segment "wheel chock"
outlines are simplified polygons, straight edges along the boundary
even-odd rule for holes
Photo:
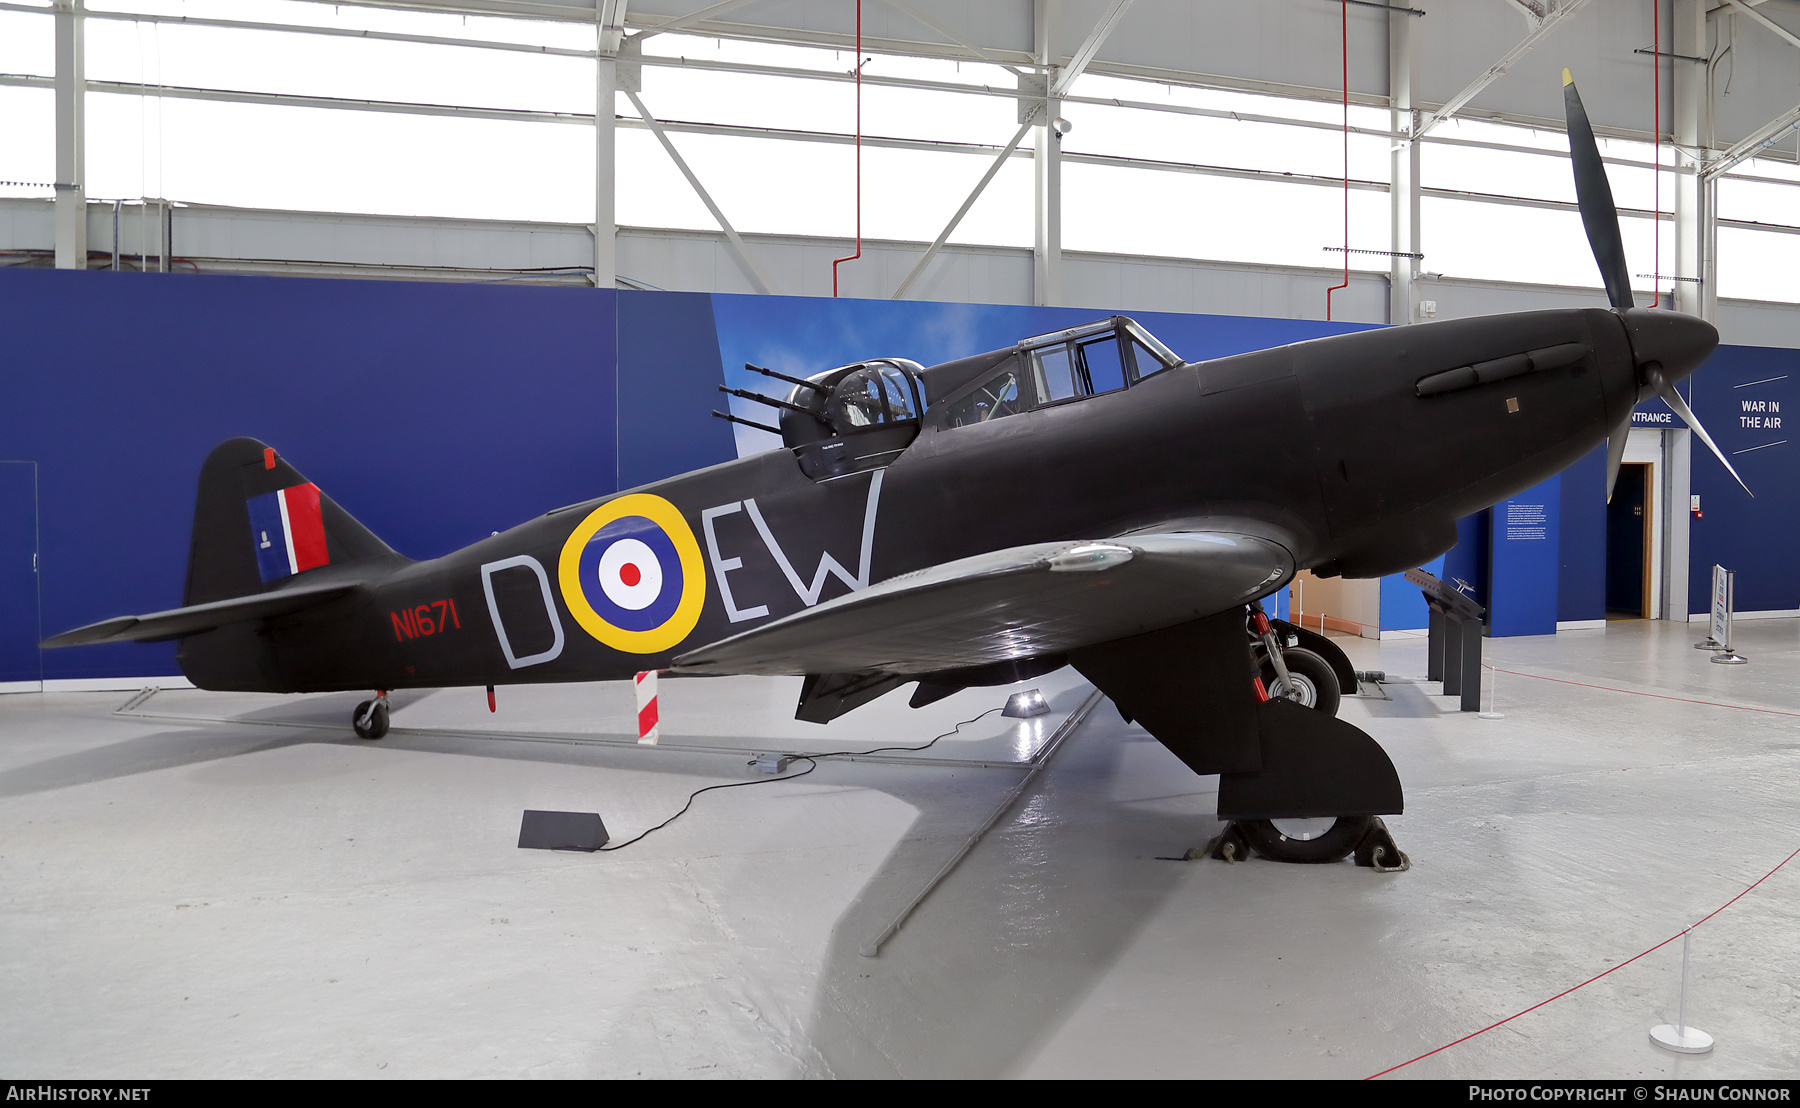
[[[1221,832],[1207,842],[1204,847],[1190,848],[1186,856],[1187,861],[1207,858],[1232,863],[1247,861],[1252,855],[1249,844],[1234,821],[1227,821]]]
[[[1402,872],[1410,869],[1410,859],[1398,847],[1382,819],[1376,816],[1369,830],[1354,849],[1355,865],[1374,869],[1377,873]]]

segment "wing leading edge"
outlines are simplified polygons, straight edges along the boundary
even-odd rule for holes
[[[961,559],[891,579],[676,657],[673,668],[688,673],[790,675],[815,673],[926,674],[1057,653],[1146,632],[1210,615],[1274,590],[1296,570],[1291,543],[1234,530],[1183,530],[1097,540],[1026,545]]]

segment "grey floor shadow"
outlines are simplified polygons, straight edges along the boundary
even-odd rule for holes
[[[207,722],[139,735],[0,771],[0,798],[14,797],[304,745],[345,746],[463,755],[505,760],[693,775],[698,771],[728,778],[767,779],[732,751],[717,755],[669,751],[665,757],[648,757],[635,746],[611,746],[573,741],[534,741],[525,738],[466,736],[437,732],[391,732],[384,740],[360,740],[347,725],[335,736],[312,726],[283,727],[278,724],[297,722],[291,719],[262,720],[246,725]]]
[[[0,772],[0,798],[14,797],[187,766],[303,744],[316,744],[322,741],[315,732],[285,733],[262,727],[231,729],[210,724],[138,736],[53,757]],[[341,742],[355,742],[353,736]]]
[[[1363,705],[1370,715],[1379,718],[1434,718],[1453,708],[1456,702],[1455,698],[1443,697],[1437,694],[1438,684],[1394,683],[1381,686],[1390,699],[1357,698],[1356,702]]]
[[[237,713],[230,718],[261,724],[287,724],[340,727],[346,736],[352,735],[351,717],[356,706],[372,696],[371,690],[328,694],[304,694],[251,711]],[[395,711],[428,698],[442,690],[432,689],[392,690],[388,696],[390,708]],[[138,710],[144,714],[153,717],[158,715],[158,701],[153,698]],[[189,714],[176,707],[169,715]]]
[[[836,1078],[972,1078],[1004,1076],[1020,1067],[1123,951],[1195,864],[1156,860],[1205,841],[1217,828],[1209,784],[1169,756],[1171,786],[1193,783],[1191,811],[1153,810],[1111,799],[1131,729],[1103,702],[1008,813],[871,959],[859,950],[961,845],[962,833],[994,809],[991,804],[970,815],[929,784],[888,786],[885,791],[920,808],[919,819],[833,928],[807,1035]],[[996,804],[1018,779],[997,782]]]

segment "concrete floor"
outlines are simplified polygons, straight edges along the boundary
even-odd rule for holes
[[[1216,778],[1198,778],[1067,671],[1037,681],[1056,710],[1022,725],[992,713],[925,752],[828,761],[806,778],[706,794],[675,824],[620,852],[590,855],[517,850],[522,809],[599,810],[618,840],[664,819],[702,785],[753,778],[750,753],[918,744],[1003,701],[1010,689],[970,691],[916,713],[895,696],[821,729],[791,721],[794,680],[663,681],[663,746],[636,747],[628,686],[503,689],[493,717],[476,689],[399,698],[389,738],[359,743],[346,726],[354,696],[272,697],[169,690],[122,714],[123,693],[0,696],[0,1071],[35,1078],[301,1076],[1209,1076],[1366,1077],[1514,1013],[1645,950],[1725,902],[1800,845],[1800,619],[1739,623],[1747,667],[1711,666],[1688,626],[1642,622],[1490,644],[1502,721],[1459,714],[1430,685],[1397,681],[1340,713],[1379,738],[1401,770],[1409,811],[1388,821],[1414,868],[1386,876],[1353,867],[1160,861],[1210,837]],[[1677,942],[1560,1001],[1401,1071],[1399,1077],[1794,1077],[1800,1060],[1800,859],[1693,934],[1688,1020],[1719,1040],[1712,1056],[1679,1058],[1649,1044],[1647,1029],[1675,1017],[1681,952]],[[1422,674],[1423,642],[1342,640],[1360,667]],[[930,893],[874,958],[861,954],[925,890]],[[932,881],[990,820],[994,826],[940,883]]]

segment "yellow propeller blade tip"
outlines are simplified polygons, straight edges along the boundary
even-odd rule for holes
[[[1570,71],[1568,68],[1564,68],[1562,72],[1562,82],[1564,86],[1570,85],[1574,82]]]

